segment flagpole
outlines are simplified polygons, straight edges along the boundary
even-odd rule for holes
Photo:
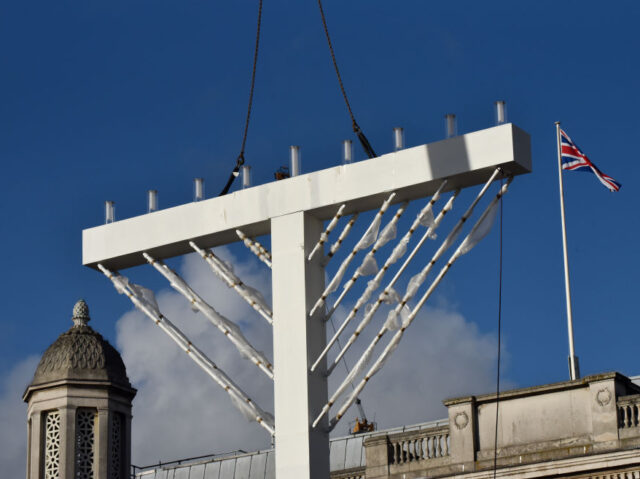
[[[578,359],[575,355],[573,337],[573,329],[570,288],[569,271],[567,247],[567,241],[565,217],[564,195],[562,174],[561,145],[560,122],[555,122],[557,139],[559,184],[561,215],[564,262],[564,272],[568,329],[569,345],[569,358],[570,380],[578,379],[580,375],[579,370]]]

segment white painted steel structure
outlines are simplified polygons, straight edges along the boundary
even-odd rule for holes
[[[324,289],[324,258],[318,254],[307,260],[325,229],[323,222],[332,219],[341,206],[343,216],[378,208],[393,191],[395,204],[433,195],[446,178],[446,192],[484,183],[499,166],[506,175],[517,175],[531,171],[530,140],[528,134],[511,123],[498,126],[437,142],[398,151],[365,161],[342,165],[276,182],[244,189],[224,196],[187,204],[100,226],[83,231],[83,264],[95,268],[123,269],[146,263],[143,252],[159,260],[192,252],[191,241],[203,249],[238,241],[237,228],[249,237],[271,234],[273,299],[274,388],[276,471],[277,479],[325,478],[329,476],[329,441],[326,415],[314,429],[311,423],[319,414],[328,397],[325,359],[311,373],[309,369],[326,345],[324,313],[321,308],[309,318],[309,313]]]

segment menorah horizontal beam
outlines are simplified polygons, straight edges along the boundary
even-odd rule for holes
[[[512,123],[499,126],[432,143],[401,150],[368,160],[334,167],[234,192],[225,196],[178,206],[88,229],[83,231],[83,264],[95,268],[98,263],[113,269],[123,269],[145,263],[142,252],[147,252],[159,260],[192,252],[189,241],[195,241],[202,249],[238,241],[236,229],[241,228],[246,235],[253,237],[270,233],[270,219],[298,211],[306,211],[321,221],[330,219],[341,204],[346,204],[343,215],[377,208],[391,191],[396,193],[394,203],[428,196],[434,193],[444,178],[448,178],[447,190],[472,186],[484,182],[495,168],[501,166],[509,176],[531,171],[530,136]]]

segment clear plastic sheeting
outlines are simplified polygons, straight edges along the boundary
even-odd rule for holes
[[[405,294],[405,299],[409,300],[414,297],[417,292],[426,279],[426,275],[423,270],[415,275],[409,280]]]
[[[390,239],[391,236],[395,236],[395,226],[409,204],[405,201],[397,210],[390,222],[385,227],[382,233],[371,249],[364,258],[361,264],[357,269],[348,282],[346,282],[342,292],[334,303],[332,307],[327,313],[325,320],[329,319],[333,313],[360,276],[369,276],[375,274],[380,270],[375,259],[375,255],[379,248]]]
[[[442,254],[453,245],[453,244],[457,239],[462,229],[464,223],[460,222],[455,226],[442,244],[439,250],[439,253]]]
[[[477,243],[487,232],[492,224],[491,215],[495,216],[494,210],[498,202],[507,191],[512,180],[511,176],[500,189],[498,193],[476,222],[467,236],[452,255],[416,305],[402,321],[401,327],[394,335],[381,354],[364,377],[356,386],[348,398],[339,409],[336,415],[330,422],[330,430],[334,427],[361,392],[372,376],[378,372],[396,349],[405,331],[410,325],[440,282],[458,258],[463,255],[462,250],[465,243],[472,244],[471,237]],[[488,187],[488,182],[465,215],[468,216],[479,199]],[[384,328],[370,344],[368,349],[373,348],[380,338]],[[491,178],[496,176],[498,169]]]
[[[367,366],[371,359],[373,352],[373,348],[366,350],[344,380],[341,383],[323,407],[321,412],[315,420],[312,426],[315,427],[322,418],[329,410],[331,407],[340,397]]]
[[[312,316],[319,307],[323,306],[328,295],[336,291],[343,278],[346,271],[351,262],[359,251],[366,248],[375,242],[377,237],[382,216],[383,216],[396,194],[392,193],[384,202],[372,222],[359,241],[347,257],[343,261],[338,270],[310,311],[309,316]],[[336,303],[331,313],[335,310]],[[326,320],[330,315],[328,313]]]
[[[406,253],[408,245],[410,238],[405,236],[397,243],[387,261],[387,266],[390,266],[395,263]]]
[[[382,218],[382,217],[388,208],[391,202],[396,195],[396,193],[392,193],[383,204],[365,233],[354,248],[355,251],[363,250],[374,244],[377,240]]]
[[[373,350],[366,351],[359,360],[346,377],[343,382],[332,396],[333,402],[339,398],[346,390],[349,385],[351,385],[364,369],[370,362],[373,354]]]
[[[341,265],[331,281],[327,287],[326,290],[327,295],[332,293],[336,291],[343,278],[346,271],[350,262],[344,261]]]
[[[368,305],[365,311],[365,315],[349,338],[345,345],[328,368],[328,374],[330,374],[350,347],[356,340],[365,327],[369,324],[378,308],[387,296],[387,292],[396,282],[422,245],[437,228],[447,212],[451,210],[453,206],[453,202],[460,190],[456,190],[439,213],[433,224],[427,230],[413,249],[409,256],[405,260],[393,278],[379,295],[377,300],[372,305]],[[445,179],[427,205],[416,218],[408,232],[406,232],[401,242],[408,242],[414,232],[419,225],[419,219],[425,210],[432,207],[439,198],[440,194],[447,182]],[[376,290],[390,264],[392,259],[395,261],[399,258],[399,252],[395,249],[372,281],[371,285],[376,285]],[[359,299],[355,307],[351,310],[345,321],[344,325],[354,318],[362,304]],[[333,343],[344,328],[341,328],[331,340],[325,350],[326,351]],[[365,295],[371,294],[373,291],[367,288]],[[406,248],[400,247],[404,249],[402,253],[406,252]]]
[[[101,264],[97,267],[111,280],[118,291],[122,291],[127,295],[134,305],[157,325],[199,366],[220,386],[233,398],[240,398],[246,405],[242,410],[251,409],[253,418],[272,435],[274,434],[274,422],[271,415],[260,408],[212,361],[201,351],[167,318],[151,307],[148,300],[144,298],[138,285],[132,285],[125,277],[110,271]]]
[[[265,264],[271,269],[271,256],[269,252],[258,242],[250,238],[237,228],[236,233],[243,242],[248,249],[252,252]]]
[[[272,325],[272,312],[259,292],[245,284],[236,276],[231,265],[227,264],[217,257],[210,251],[206,252],[198,247],[195,243],[190,242],[190,246],[204,259],[216,275],[237,292],[240,297],[244,300],[266,320]]]
[[[337,224],[339,220],[342,216],[344,209],[347,205],[342,204],[328,225],[326,229],[322,232],[318,241],[308,256],[308,262],[312,259],[316,252],[321,249],[325,242],[327,242],[329,238],[329,235],[334,228]]]
[[[144,304],[157,314],[161,314],[153,291],[142,286],[130,282],[127,277],[117,274],[118,283],[114,282],[116,284],[121,284],[115,287],[120,294],[127,294],[127,287],[134,292]]]
[[[394,337],[390,342],[387,347],[386,351],[386,355],[381,356],[379,360],[376,361],[367,374],[367,378],[371,379],[370,378],[382,369],[382,368],[390,356],[396,349],[399,343],[399,338],[396,342]]]
[[[323,260],[323,265],[324,267],[340,248],[342,244],[350,232],[353,226],[358,219],[359,213],[355,213],[349,220],[341,232],[337,240],[333,243],[327,256]]]
[[[240,353],[242,357],[251,361],[257,366],[269,377],[273,380],[273,367],[263,354],[257,351],[244,336],[239,327],[230,320],[222,315],[206,302],[176,273],[161,261],[156,260],[147,253],[142,254],[148,262],[169,281],[172,287],[186,298],[192,306],[196,308],[200,312],[227,337]]]
[[[401,328],[407,321],[411,312],[409,308],[405,305],[399,311],[395,309],[391,310],[388,314],[387,319],[384,325],[385,329],[390,330],[397,330]]]
[[[486,215],[479,224],[477,229],[467,236],[460,247],[460,254],[466,254],[482,240],[491,230],[495,221],[498,203],[496,202],[491,206]]]
[[[366,249],[372,245],[377,239],[381,222],[381,215],[376,215],[376,216],[365,233],[357,244],[354,248],[355,251],[358,251]]]
[[[372,295],[380,286],[380,279],[375,278],[367,282],[367,286],[365,290],[357,301],[355,306],[359,309],[369,300]]]
[[[432,208],[426,208],[426,206],[424,210],[420,212],[420,215],[418,219],[420,225],[421,225],[428,228],[429,227],[433,225],[435,220]]]
[[[364,259],[362,263],[358,268],[356,272],[360,276],[368,276],[376,274],[380,270],[374,256],[371,254],[367,254]]]
[[[394,288],[388,288],[382,293],[384,293],[384,297],[383,301],[387,304],[391,304],[396,303],[401,301],[401,298],[397,292]]]
[[[384,227],[380,235],[376,244],[376,249],[380,248],[389,242],[395,239],[397,235],[397,220],[395,221],[392,220]]]
[[[233,404],[242,414],[249,422],[256,422],[256,417],[254,411],[248,403],[239,397],[233,394],[230,394],[230,397]]]
[[[387,318],[384,324],[385,329],[390,330],[397,330],[399,329],[401,325],[398,317],[398,313],[394,310],[389,311]]]

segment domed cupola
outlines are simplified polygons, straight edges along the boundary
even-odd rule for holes
[[[128,477],[130,462],[130,444],[131,402],[137,391],[131,387],[122,358],[115,348],[87,324],[90,320],[89,309],[85,301],[81,300],[74,305],[72,318],[73,326],[59,337],[44,353],[36,370],[32,381],[25,391],[23,398],[28,404],[28,454],[27,479],[60,479],[64,478],[93,479],[123,479]]]
[[[109,381],[127,388],[131,386],[126,374],[126,369],[119,353],[98,333],[87,324],[90,320],[89,309],[85,301],[81,299],[74,305],[72,320],[74,324],[69,330],[61,335],[44,353],[37,368],[30,386],[32,387],[61,380],[94,380]]]

